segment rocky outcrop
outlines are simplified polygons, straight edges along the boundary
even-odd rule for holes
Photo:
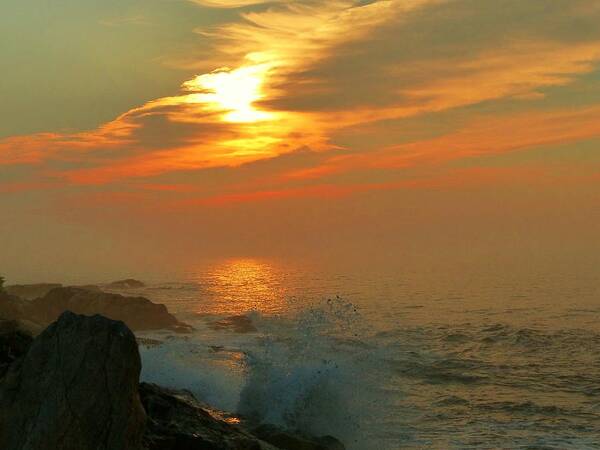
[[[98,292],[102,292],[102,290],[98,285],[88,284],[86,285],[75,285],[70,287],[73,287],[90,291]]]
[[[212,413],[197,401],[192,394],[186,391],[177,391],[161,387],[154,384],[142,383],[140,387],[140,396],[148,417],[148,423],[146,432],[144,436],[144,445],[147,450],[189,450],[202,449],[225,450],[265,450],[274,448],[245,431],[240,427],[227,422],[223,417],[219,417]]]
[[[62,285],[57,283],[39,283],[37,284],[11,285],[6,287],[5,290],[8,294],[27,300],[32,300],[36,298],[41,297],[45,295],[51,290],[58,287],[62,287]]]
[[[315,438],[298,433],[292,433],[271,425],[262,425],[252,430],[239,418],[215,410],[199,402],[190,392],[174,390],[147,383],[138,384],[141,365],[136,339],[124,323],[96,315],[91,317],[66,312],[36,338],[20,323],[13,321],[0,321],[0,450],[167,450],[344,450],[343,444],[331,437]]]
[[[18,320],[22,319],[26,317],[27,313],[28,302],[25,301],[13,295],[8,294],[6,291],[0,291],[0,319],[7,320]]]
[[[144,440],[145,450],[188,450],[203,449],[226,450],[277,450],[345,450],[344,445],[335,438],[328,436],[315,438],[298,432],[290,432],[273,425],[262,425],[252,430],[240,419],[215,410],[201,403],[188,391],[170,389],[147,383],[140,383],[140,396],[148,417],[148,422]]]
[[[128,297],[116,294],[71,287],[51,289],[44,297],[36,299],[30,302],[27,312],[28,316],[39,323],[48,324],[55,320],[59,315],[68,310],[78,314],[83,314],[87,315],[100,314],[114,320],[120,320],[124,322],[133,330],[138,331],[145,330],[170,329],[179,332],[189,331],[190,327],[178,321],[174,316],[170,314],[165,306],[161,304],[156,304],[143,297]]]
[[[129,279],[119,280],[107,284],[106,287],[110,289],[137,289],[145,287],[144,283],[138,280],[133,279]]]
[[[67,312],[36,338],[25,355],[13,363],[0,383],[0,447],[4,450],[139,450],[145,423],[145,415],[138,396],[138,382],[141,365],[135,337],[124,324],[100,316],[86,317]]]

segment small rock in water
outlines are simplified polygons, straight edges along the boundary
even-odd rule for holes
[[[242,315],[233,316],[227,317],[219,321],[213,322],[210,327],[216,330],[229,329],[237,333],[247,333],[256,332],[257,330],[252,321],[248,316]]]
[[[135,279],[126,279],[122,280],[114,281],[106,285],[107,288],[114,289],[136,289],[146,287],[145,283]]]

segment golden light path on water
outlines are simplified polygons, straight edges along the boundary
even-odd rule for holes
[[[214,300],[211,306],[211,313],[230,315],[244,314],[250,311],[256,311],[262,313],[271,313],[278,312],[286,308],[285,288],[281,283],[281,275],[276,267],[271,263],[263,260],[246,258],[237,258],[224,261],[205,270],[204,268],[198,270],[199,274],[195,279],[209,290]]]

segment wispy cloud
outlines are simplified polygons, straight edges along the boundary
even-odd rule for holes
[[[14,137],[0,141],[0,166],[30,165],[39,177],[72,185],[103,185],[140,179],[147,193],[162,192],[184,195],[194,191],[194,182],[164,182],[161,178],[216,168],[237,168],[303,151],[316,154],[309,165],[279,167],[260,180],[272,182],[272,189],[246,185],[250,193],[233,191],[225,181],[211,203],[355,192],[375,186],[380,189],[407,185],[407,180],[356,184],[361,188],[325,187],[319,180],[329,176],[379,170],[385,173],[407,167],[421,167],[426,179],[430,167],[474,156],[522,150],[555,143],[576,142],[598,136],[598,108],[574,105],[569,109],[542,107],[551,90],[576,83],[581,76],[595,71],[600,60],[600,35],[578,36],[564,26],[575,15],[585,23],[600,13],[587,1],[574,2],[564,10],[548,10],[555,15],[556,30],[545,30],[532,21],[522,22],[531,4],[515,3],[515,15],[505,14],[506,36],[473,26],[490,15],[490,4],[470,1],[418,0],[388,0],[365,3],[346,0],[325,2],[196,0],[199,5],[221,8],[243,8],[238,21],[195,31],[211,42],[214,52],[205,63],[213,62],[215,69],[183,82],[180,91],[133,109],[100,128],[82,133],[51,133]],[[365,136],[388,132],[403,120],[431,120],[432,115],[460,110],[463,117],[444,135],[402,143],[388,142],[373,149],[363,141],[341,138],[359,131]],[[511,111],[491,109],[483,117],[469,107],[511,101]],[[138,16],[105,23],[109,25],[144,22]],[[475,30],[468,36],[454,27],[463,26]]]

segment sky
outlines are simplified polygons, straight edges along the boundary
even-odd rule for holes
[[[3,70],[0,79],[0,271],[16,281],[104,277],[126,273],[166,273],[189,268],[205,259],[225,257],[264,257],[316,260],[337,266],[353,262],[401,267],[417,264],[542,264],[596,266],[600,252],[600,26],[600,4],[595,0],[333,0],[329,1],[193,0],[4,0],[0,24],[0,52]]]

